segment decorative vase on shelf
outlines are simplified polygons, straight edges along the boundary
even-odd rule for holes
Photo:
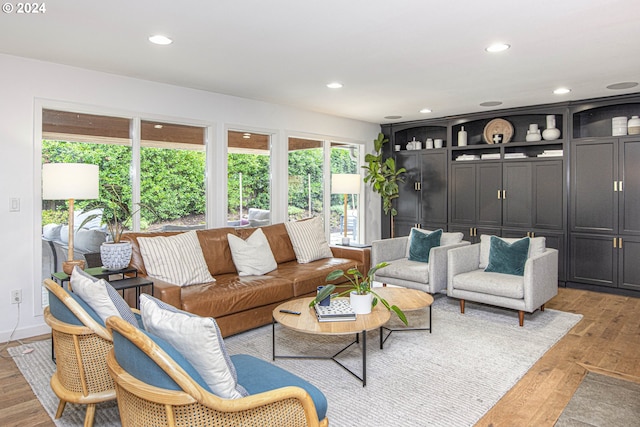
[[[526,138],[525,138],[527,142],[531,142],[540,141],[542,138],[540,131],[537,124],[530,124],[528,129],[527,132]]]
[[[542,137],[545,140],[557,140],[560,136],[560,130],[556,128],[556,121],[554,115],[547,115],[546,118],[547,127],[542,133]]]
[[[636,115],[635,115],[630,118],[627,123],[628,125],[628,135],[636,135],[640,134],[640,117]]]
[[[463,125],[458,133],[458,146],[466,146],[467,144],[467,133],[465,130]]]

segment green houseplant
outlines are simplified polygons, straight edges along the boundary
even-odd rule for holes
[[[393,205],[393,200],[399,197],[399,190],[398,183],[404,182],[403,174],[407,171],[405,168],[396,169],[396,163],[392,156],[384,159],[382,150],[385,143],[390,141],[380,132],[374,142],[374,154],[369,153],[365,157],[366,166],[361,166],[367,170],[364,181],[372,186],[373,191],[380,195],[382,199],[384,214],[390,215],[391,227],[391,237],[394,237],[394,216],[398,214]]]
[[[330,282],[343,277],[347,278],[348,283],[341,284],[337,285],[331,284],[324,286],[308,306],[313,307],[321,301],[330,296],[339,297],[354,293],[357,295],[363,295],[372,294],[371,307],[375,307],[379,301],[389,310],[394,311],[405,325],[409,325],[405,315],[401,309],[395,305],[391,305],[383,298],[378,295],[372,288],[373,279],[376,271],[390,264],[386,262],[381,262],[369,270],[366,276],[361,273],[358,269],[354,268],[347,269],[346,273],[342,270],[334,270],[326,277],[326,281]],[[340,292],[334,296],[332,295],[337,288]]]
[[[125,200],[123,194],[123,190],[121,186],[116,184],[104,184],[102,190],[100,199],[88,204],[84,209],[100,209],[102,212],[102,220],[107,226],[109,239],[101,245],[100,250],[103,266],[108,270],[119,270],[127,267],[130,261],[132,250],[130,242],[122,242],[121,237],[127,226],[132,221],[133,217],[139,210],[142,205],[137,209],[131,209]],[[90,221],[101,215],[95,214],[87,217],[80,226],[80,228]]]

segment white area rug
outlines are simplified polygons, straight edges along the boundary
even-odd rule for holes
[[[457,301],[438,295],[433,308],[433,331],[394,332],[380,351],[378,331],[373,331],[367,334],[367,386],[363,387],[359,381],[331,360],[276,359],[276,364],[312,382],[326,394],[329,402],[328,418],[332,427],[371,426],[472,426],[520,379],[537,360],[581,319],[581,315],[549,310],[526,315],[524,327],[518,327],[517,313],[467,302],[466,314],[460,315]],[[54,414],[57,401],[48,384],[54,366],[50,359],[50,344],[49,340],[30,345],[37,350],[23,357],[13,358],[49,414]],[[303,354],[328,355],[336,352],[354,337],[326,337],[301,334],[276,325],[276,354]],[[271,325],[225,339],[230,354],[246,353],[271,361],[272,341]],[[116,407],[107,403],[96,411],[96,426],[120,425]],[[60,426],[81,426],[85,410],[68,404],[62,418],[55,423]],[[361,355],[359,347],[355,346],[339,357],[342,362],[357,372],[361,371]],[[428,310],[409,313],[411,327],[428,326]],[[21,347],[9,349],[13,356],[21,354]],[[392,317],[392,323],[402,325]]]

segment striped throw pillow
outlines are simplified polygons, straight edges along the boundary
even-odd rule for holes
[[[216,281],[209,271],[195,230],[171,236],[139,237],[138,240],[145,267],[149,276],[159,280],[180,286],[185,286]]]
[[[302,264],[312,262],[312,261],[333,256],[332,252],[327,242],[321,217],[314,217],[313,219],[284,223],[288,233],[298,262]]]

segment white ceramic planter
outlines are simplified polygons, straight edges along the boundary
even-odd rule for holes
[[[126,268],[129,264],[132,253],[131,242],[126,242],[112,243],[106,242],[101,244],[100,250],[103,267],[108,270],[118,270]]]
[[[350,292],[350,304],[352,308],[356,314],[370,314],[372,307],[372,294],[369,293],[365,295],[359,295],[354,292]]]

